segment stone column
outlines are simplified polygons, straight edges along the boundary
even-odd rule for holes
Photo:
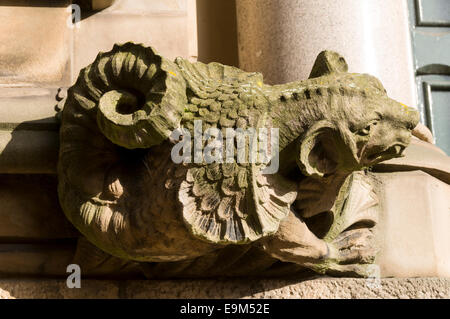
[[[272,84],[304,79],[308,77],[317,54],[324,49],[337,51],[346,58],[351,72],[371,74],[379,78],[392,98],[411,106],[416,106],[416,96],[408,21],[407,1],[376,0],[237,0],[237,14],[239,57],[240,67],[248,71],[261,71],[264,75],[265,81]]]

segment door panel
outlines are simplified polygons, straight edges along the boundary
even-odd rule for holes
[[[446,153],[450,155],[450,0],[409,0],[410,24],[411,35],[418,95],[418,108],[421,113],[421,121],[430,128],[435,138],[436,145],[443,149]]]

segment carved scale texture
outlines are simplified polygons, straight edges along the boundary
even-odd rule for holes
[[[286,217],[296,196],[296,185],[279,176],[262,175],[261,171],[265,165],[261,163],[237,163],[237,146],[233,144],[234,150],[234,163],[194,163],[187,165],[186,179],[180,186],[179,199],[183,207],[183,218],[192,233],[199,238],[216,243],[227,244],[231,243],[240,244],[256,240],[277,231],[281,220]],[[176,62],[186,80],[188,103],[181,123],[182,127],[189,129],[194,135],[194,120],[202,120],[204,131],[210,127],[218,128],[225,138],[227,128],[255,128],[270,127],[266,120],[271,104],[262,93],[263,81],[261,74],[244,72],[236,68],[216,63],[205,64],[201,63],[191,63],[180,58]],[[250,153],[250,138],[245,139],[245,155]],[[222,155],[226,152],[224,145]],[[207,141],[203,141],[204,147]]]

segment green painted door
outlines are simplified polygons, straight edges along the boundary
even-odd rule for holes
[[[408,0],[412,40],[412,44],[419,101],[419,107],[422,122],[430,128],[433,133],[437,145],[450,155],[450,0]]]

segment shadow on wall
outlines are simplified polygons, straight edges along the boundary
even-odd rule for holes
[[[206,63],[213,62],[219,62],[227,65],[238,66],[237,28],[236,11],[236,0],[197,0],[198,56],[198,61]]]

